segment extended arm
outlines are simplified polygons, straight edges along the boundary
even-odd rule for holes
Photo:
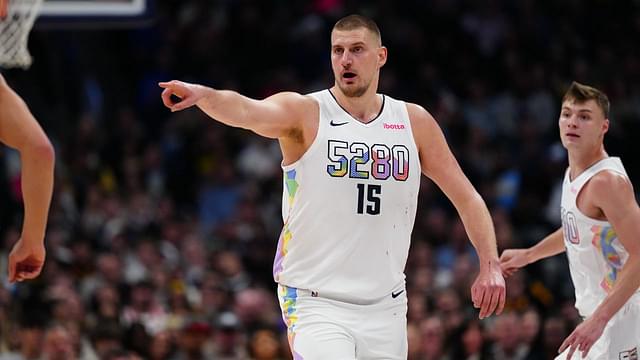
[[[271,138],[293,138],[302,134],[302,121],[309,112],[316,106],[313,100],[300,94],[289,92],[279,93],[262,100],[255,100],[244,96],[236,92],[227,90],[218,90],[200,85],[173,80],[168,82],[163,82],[159,84],[163,89],[162,98],[165,105],[173,111],[179,111],[195,105],[208,115],[218,121],[231,126],[249,129],[260,135]],[[180,101],[172,102],[171,95],[178,97]]]
[[[423,173],[434,181],[451,201],[457,210],[460,216],[469,237],[478,254],[480,261],[480,273],[472,288],[472,298],[475,306],[480,308],[480,319],[489,316],[495,309],[498,314],[503,310],[505,298],[505,286],[498,260],[495,235],[492,221],[488,210],[484,201],[463,173],[457,161],[451,152],[440,128],[431,115],[421,107],[410,103],[408,109],[419,153]]]
[[[550,234],[541,241],[532,247],[527,249],[510,249],[503,252],[500,258],[501,266],[506,276],[510,275],[520,268],[542,259],[556,255],[565,251],[565,247],[563,237],[563,231],[561,227],[557,230]]]
[[[6,83],[0,75],[0,141],[9,146],[16,149],[20,154],[22,167],[21,173],[22,189],[24,205],[24,220],[20,241],[15,245],[9,260],[9,281],[34,278],[38,275],[44,262],[44,237],[48,214],[53,189],[54,157],[54,150],[47,137],[23,101]]]

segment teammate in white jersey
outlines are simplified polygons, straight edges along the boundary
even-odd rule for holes
[[[505,288],[497,254],[493,226],[485,203],[464,175],[449,148],[441,130],[431,115],[420,106],[395,100],[377,93],[380,69],[387,61],[387,49],[383,46],[377,25],[366,17],[352,15],[338,21],[331,32],[331,62],[336,82],[331,89],[308,95],[287,92],[276,94],[263,100],[252,100],[237,93],[176,81],[161,83],[163,103],[174,112],[195,105],[213,118],[228,125],[249,129],[262,136],[278,139],[282,150],[284,178],[283,211],[284,225],[274,264],[274,277],[277,283],[283,317],[288,326],[290,346],[295,359],[405,359],[407,355],[406,324],[407,301],[404,286],[404,271],[416,209],[420,174],[424,174],[434,180],[456,207],[480,259],[480,272],[472,287],[472,299],[482,318],[503,309]],[[180,101],[172,102],[171,95],[179,97]]]
[[[619,159],[607,155],[603,143],[603,138],[609,127],[609,101],[606,95],[597,89],[574,82],[563,97],[559,126],[561,142],[568,151],[569,164],[563,183],[561,207],[562,227],[529,249],[505,250],[501,256],[501,264],[507,276],[519,268],[536,261],[566,251],[569,260],[571,276],[575,287],[576,307],[584,320],[567,338],[560,347],[558,359],[570,359],[577,349],[585,358],[602,360],[621,359],[637,359],[640,342],[640,296],[638,290],[640,283],[640,243],[636,237],[640,234],[640,209],[636,202],[632,185]]]

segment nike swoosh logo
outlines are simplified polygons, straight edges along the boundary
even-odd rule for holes
[[[391,296],[393,297],[391,298],[396,298],[405,291],[403,290],[401,290],[397,292],[392,292]]]
[[[337,123],[333,121],[335,120],[331,120],[330,123],[331,126],[339,126],[344,125],[349,123],[347,122]]]

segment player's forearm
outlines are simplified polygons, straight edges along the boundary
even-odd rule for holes
[[[27,242],[40,243],[44,240],[45,231],[53,189],[55,156],[53,147],[45,137],[39,137],[32,143],[27,145],[22,149],[20,149],[22,168],[21,176],[24,207],[24,218],[22,234],[22,239]]]
[[[565,247],[563,237],[562,228],[560,228],[546,237],[541,241],[534,246],[528,249],[527,253],[528,263],[532,263],[542,259],[556,255],[565,251]]]
[[[613,287],[602,303],[598,307],[592,316],[602,320],[608,322],[640,287],[640,278],[637,273],[640,273],[640,255],[636,254],[629,256],[625,264],[619,273],[615,283]]]
[[[474,196],[469,197],[464,203],[457,207],[460,216],[472,244],[477,251],[481,267],[488,265],[499,265],[494,227],[488,210],[484,201],[479,194],[474,193]]]

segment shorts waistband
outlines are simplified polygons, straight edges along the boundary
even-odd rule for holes
[[[373,305],[378,304],[388,299],[392,299],[392,293],[380,298],[374,299],[363,299],[340,295],[333,294],[329,292],[323,292],[312,290],[292,287],[281,284],[278,284],[278,294],[282,295],[285,294],[289,294],[295,290],[296,296],[305,296],[321,298],[356,305]],[[404,288],[397,290],[400,292],[404,292]]]

